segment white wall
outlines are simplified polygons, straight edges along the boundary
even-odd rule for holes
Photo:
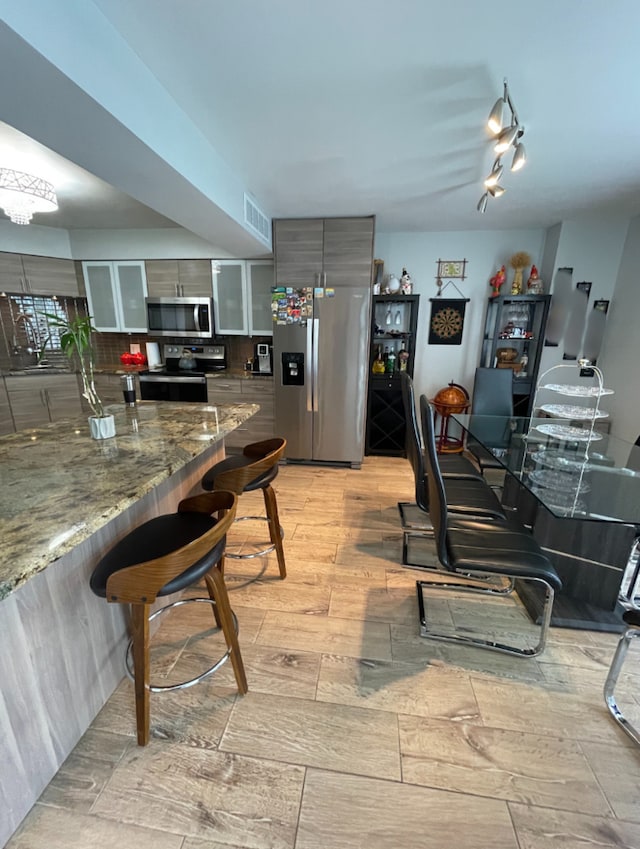
[[[541,266],[546,232],[542,230],[512,230],[421,233],[393,233],[377,232],[375,240],[375,256],[385,261],[385,273],[392,272],[399,276],[404,265],[414,280],[414,293],[421,296],[420,303],[414,379],[417,395],[424,393],[431,397],[441,388],[452,381],[462,385],[472,394],[475,370],[479,362],[486,307],[491,290],[489,280],[503,263],[507,268],[507,279],[502,292],[509,294],[513,273],[508,264],[509,256],[518,251],[526,251],[531,255],[533,264]],[[427,344],[431,304],[428,300],[438,294],[435,282],[438,259],[460,260],[467,258],[467,279],[453,281],[464,297],[471,298],[466,308],[463,338],[460,346]],[[450,284],[443,292],[443,297],[460,297]]]
[[[72,258],[69,234],[66,230],[33,224],[21,226],[3,219],[0,223],[0,251],[38,255],[68,259]]]
[[[572,281],[573,286],[582,281],[592,282],[588,305],[588,313],[593,309],[594,300],[612,300],[629,225],[629,219],[610,216],[599,216],[564,222],[549,230],[545,249],[543,277],[553,296],[553,276],[559,268],[573,268]],[[563,346],[555,348],[544,348],[540,366],[540,373],[554,365],[562,362]],[[610,312],[607,316],[607,328],[611,317]],[[607,332],[602,353],[606,344]]]
[[[607,320],[603,350],[599,365],[603,371],[606,385],[615,390],[615,394],[606,398],[606,409],[611,413],[612,425],[611,431],[614,435],[633,443],[640,433],[640,371],[636,357],[640,357],[640,333],[638,329],[640,290],[640,216],[630,222]]]
[[[204,240],[187,230],[180,228],[166,228],[145,230],[73,230],[69,235],[73,259],[114,259],[121,260],[132,259],[203,258],[227,258],[231,256],[228,252]]]
[[[7,221],[0,221],[0,251],[82,260],[94,259],[99,260],[202,258],[232,258],[228,251],[206,241],[188,230],[180,228],[104,230],[68,230],[35,225],[19,226]],[[272,256],[265,251],[264,257]]]

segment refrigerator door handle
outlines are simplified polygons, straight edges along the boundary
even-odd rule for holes
[[[305,378],[307,391],[306,406],[308,412],[313,412],[313,405],[314,367],[312,359],[314,348],[313,321],[308,319],[306,327],[307,328],[306,351],[307,353],[305,367]]]
[[[313,407],[313,411],[317,413],[319,409],[318,365],[319,345],[319,319],[315,318],[313,321]]]

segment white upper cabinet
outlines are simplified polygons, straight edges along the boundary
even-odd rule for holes
[[[274,266],[273,261],[247,261],[248,322],[250,336],[273,336],[272,310],[271,306],[272,290],[274,283]]]
[[[96,329],[103,332],[147,332],[145,299],[147,295],[147,287],[144,262],[136,261],[93,261],[82,263],[89,310]]]
[[[219,260],[213,262],[213,280],[214,320],[216,333],[220,335],[234,335],[255,336],[272,335],[271,316],[271,289],[274,277],[272,261]]]

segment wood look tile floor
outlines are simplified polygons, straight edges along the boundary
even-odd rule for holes
[[[167,849],[365,849],[599,849],[640,847],[640,750],[618,729],[603,705],[602,688],[617,640],[616,635],[554,629],[544,655],[527,660],[420,638],[415,584],[426,572],[402,567],[398,501],[412,501],[412,479],[408,463],[403,459],[367,458],[361,470],[283,465],[275,484],[285,537],[288,577],[280,582],[274,557],[227,561],[226,577],[249,682],[249,694],[239,698],[229,663],[204,683],[184,691],[152,696],[152,740],[147,748],[137,748],[131,683],[122,682],[9,843],[10,849],[85,849],[92,846]],[[168,682],[190,677],[222,649],[208,606],[187,605],[169,614],[154,641],[154,675]],[[490,604],[485,600],[428,594],[429,613],[441,628],[470,623],[516,635],[531,626],[517,600]],[[640,723],[640,652],[630,655],[617,693],[628,712]],[[232,537],[246,552],[265,526],[248,522],[235,526]],[[241,515],[262,514],[261,493],[241,497]],[[435,559],[429,542],[420,542],[425,563]]]

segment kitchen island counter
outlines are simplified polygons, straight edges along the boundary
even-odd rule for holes
[[[0,846],[4,845],[124,676],[123,657],[128,638],[128,605],[106,603],[91,592],[88,579],[100,558],[133,528],[158,515],[175,511],[179,500],[200,490],[199,482],[209,467],[224,457],[224,438],[260,408],[254,404],[185,404],[142,402],[129,409],[120,404],[107,408],[115,414],[117,436],[99,441],[91,439],[86,417],[0,437],[3,559],[0,568],[0,678],[2,685],[0,696]],[[135,734],[135,716],[131,714],[131,734]]]
[[[24,430],[0,438],[0,464],[2,485],[0,489],[0,531],[3,542],[3,557],[0,566],[0,599],[43,570],[204,451],[209,445],[219,442],[258,410],[256,404],[223,404],[219,405],[141,402],[131,409],[118,404],[107,408],[116,418],[116,437],[97,441],[90,437],[86,418],[56,423],[41,428]]]

